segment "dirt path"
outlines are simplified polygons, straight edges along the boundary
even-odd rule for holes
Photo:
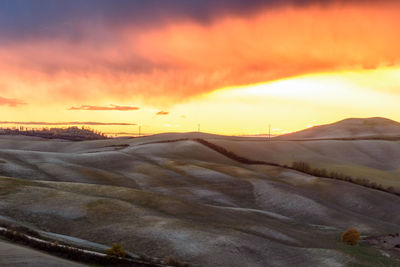
[[[80,264],[70,261],[52,256],[48,254],[44,253],[25,247],[12,244],[5,241],[0,241],[0,266],[8,267],[6,266],[15,267],[25,266],[36,267],[48,266],[67,267],[82,267],[87,265]]]

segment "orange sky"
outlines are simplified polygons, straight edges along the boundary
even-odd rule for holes
[[[170,19],[144,27],[133,23],[95,24],[83,20],[73,27],[82,35],[78,38],[54,34],[25,38],[15,38],[10,41],[0,41],[0,109],[3,121],[39,121],[54,122],[87,121],[132,123],[143,125],[143,132],[194,131],[201,122],[202,131],[225,134],[247,134],[264,133],[268,123],[273,123],[276,134],[303,128],[309,125],[325,123],[350,117],[383,116],[400,121],[397,104],[400,96],[400,54],[397,47],[400,42],[400,5],[394,1],[350,1],[346,3],[328,0],[324,5],[272,5],[254,12],[243,14],[221,14],[206,22],[188,18]],[[99,126],[100,130],[108,132],[136,132],[138,126]]]

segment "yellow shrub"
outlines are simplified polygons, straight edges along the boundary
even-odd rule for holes
[[[168,256],[164,258],[163,262],[168,265],[171,266],[178,267],[182,267],[183,265],[177,260],[172,256]]]
[[[126,256],[126,252],[125,251],[122,247],[122,245],[118,244],[113,244],[112,247],[106,250],[106,254],[110,256],[120,257],[124,257]]]
[[[360,239],[360,232],[356,229],[347,229],[342,235],[342,241],[346,243],[352,245],[357,245]]]

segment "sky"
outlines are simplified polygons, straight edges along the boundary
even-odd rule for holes
[[[76,0],[0,0],[0,127],[10,127],[22,124],[28,127],[86,125],[106,133],[137,133],[140,125],[143,133],[178,132],[197,131],[199,126],[202,132],[231,135],[265,134],[271,124],[272,134],[282,134],[351,117],[386,117],[400,122],[400,55],[398,47],[400,40],[400,1],[314,0],[271,1],[265,0]]]

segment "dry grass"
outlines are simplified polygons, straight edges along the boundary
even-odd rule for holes
[[[344,265],[351,260],[337,248],[337,238],[349,223],[366,234],[394,232],[400,223],[400,216],[391,212],[400,206],[400,199],[396,196],[339,180],[319,178],[287,168],[266,165],[248,164],[222,155],[230,152],[248,160],[265,161],[274,160],[281,156],[288,159],[287,163],[303,161],[290,158],[290,150],[308,155],[321,155],[334,159],[329,166],[340,165],[332,155],[324,151],[326,143],[318,144],[276,143],[266,145],[258,141],[237,141],[219,138],[205,140],[226,149],[218,151],[195,141],[186,141],[145,144],[147,138],[99,141],[65,144],[51,143],[23,143],[35,149],[55,149],[57,153],[17,151],[0,149],[1,157],[8,157],[2,167],[10,173],[17,174],[22,178],[0,178],[0,214],[27,223],[36,228],[71,236],[110,246],[116,243],[121,244],[126,251],[163,258],[167,255],[173,255],[181,261],[207,265],[232,266],[264,266],[267,259],[283,266],[324,266],[328,258],[330,264]],[[109,151],[111,145],[130,144],[126,148],[116,151]],[[35,176],[20,171],[18,167],[35,168]],[[328,169],[317,161],[309,168]],[[53,181],[30,181],[26,179],[44,179]],[[159,141],[163,137],[152,137],[152,141]],[[272,161],[282,166],[284,161]],[[19,147],[22,143],[13,144]]]

